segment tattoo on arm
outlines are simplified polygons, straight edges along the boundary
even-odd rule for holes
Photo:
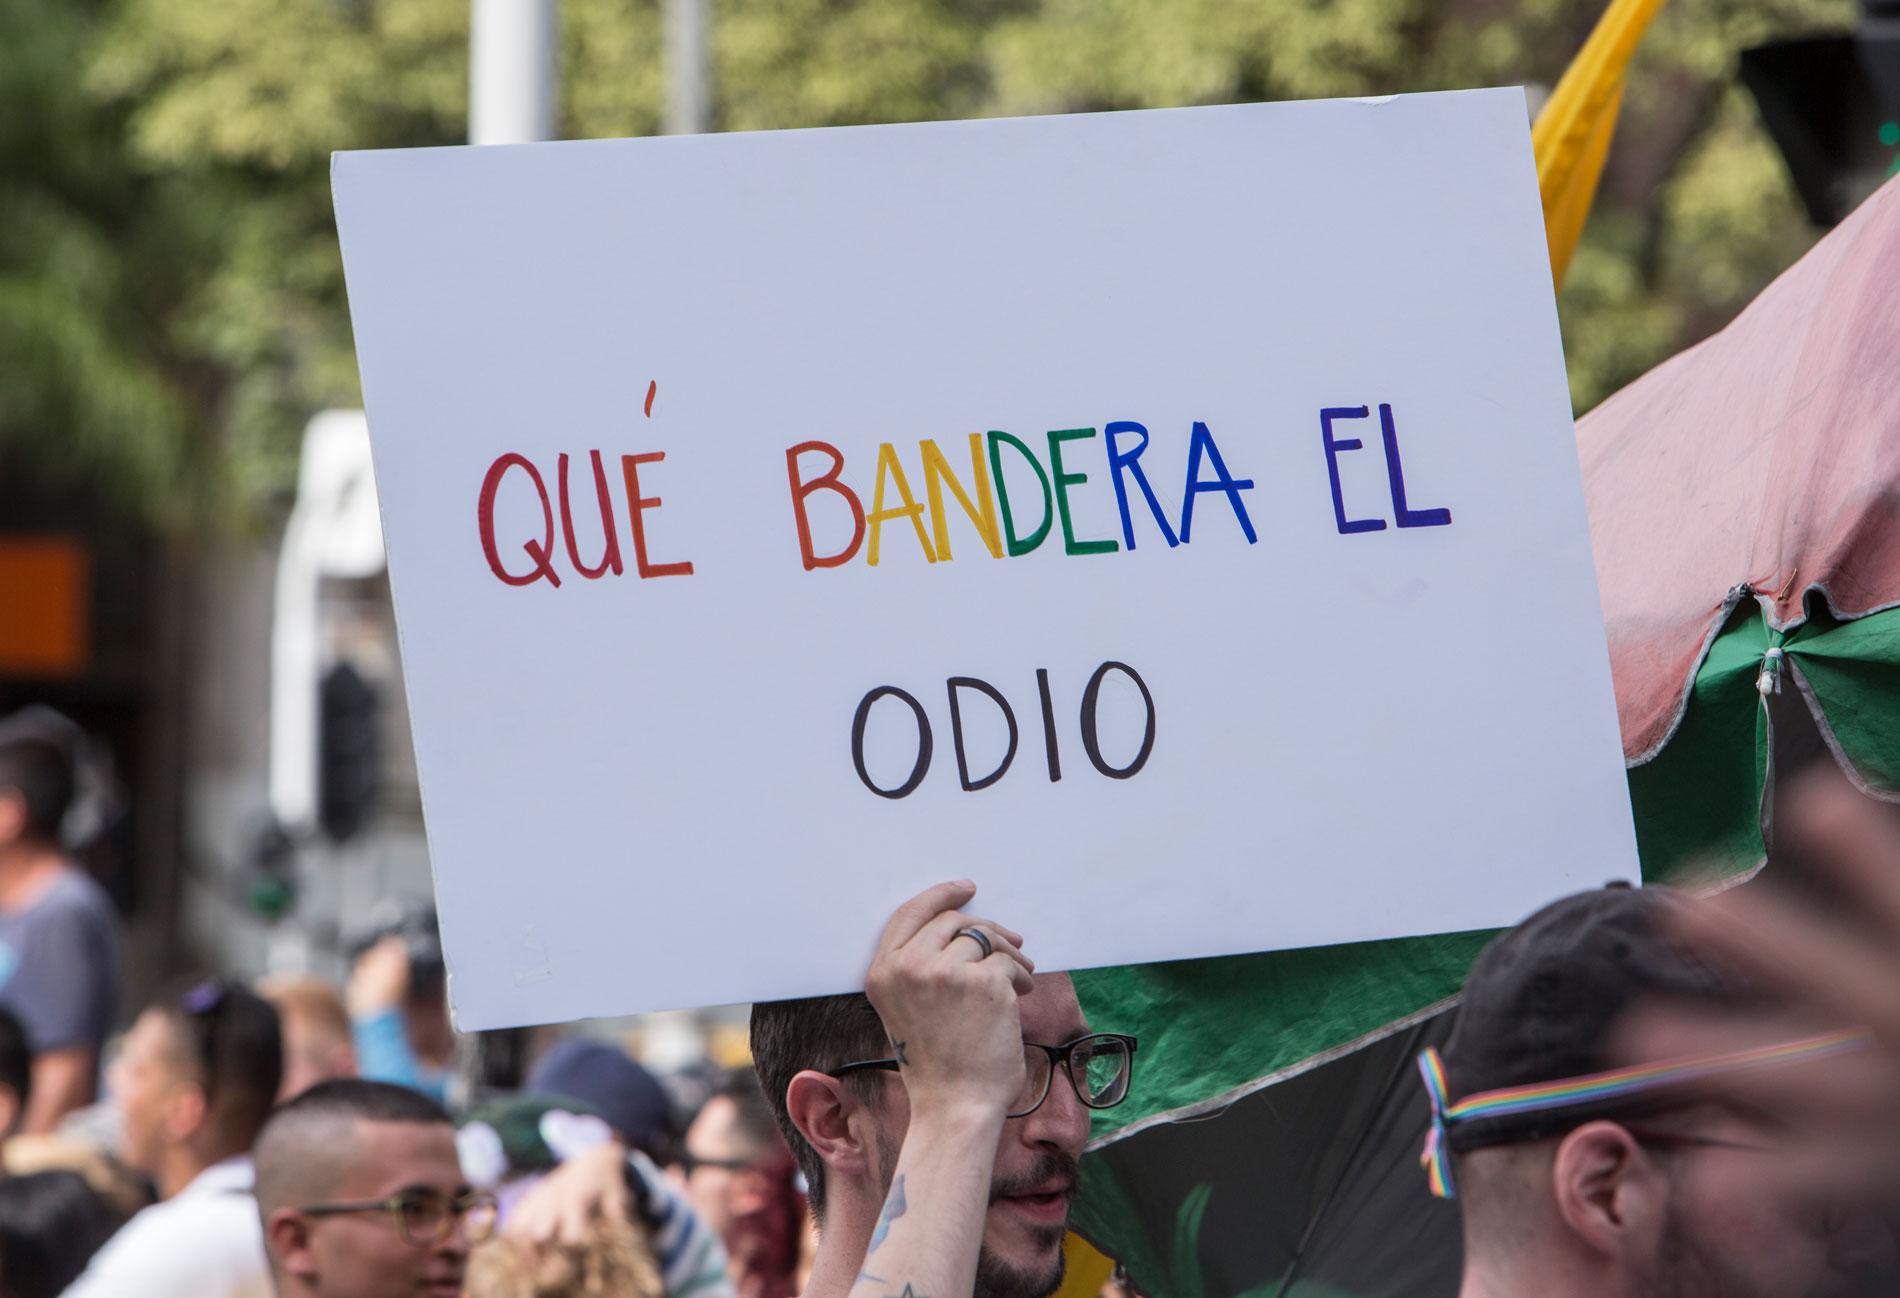
[[[898,1174],[881,1211],[866,1253],[874,1252],[884,1242],[894,1221],[903,1216],[907,1210],[904,1174]]]
[[[900,1294],[889,1295],[888,1298],[928,1298],[916,1293],[912,1284],[906,1281]],[[870,1272],[861,1270],[858,1277],[859,1282],[868,1281],[883,1286],[889,1283],[885,1278],[871,1274]]]

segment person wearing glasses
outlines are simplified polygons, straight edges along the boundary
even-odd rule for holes
[[[1036,975],[1016,933],[963,911],[976,887],[966,881],[932,887],[900,908],[886,927],[867,977],[867,993],[756,1005],[750,1039],[762,1087],[806,1180],[820,1235],[805,1298],[1046,1298],[1064,1278],[1062,1246],[1093,1109],[1112,1107],[1129,1093],[1135,1039],[1091,1031],[1066,974]]]
[[[683,1187],[695,1211],[725,1245],[733,1287],[739,1298],[791,1298],[801,1287],[808,1214],[796,1166],[750,1068],[725,1081],[706,1101],[687,1129],[673,1175]]]
[[[417,1091],[381,1082],[342,1078],[320,1083],[275,1111],[259,1138],[256,1155],[256,1215],[261,1221],[279,1298],[461,1298],[470,1248],[490,1236],[496,1220],[496,1197],[469,1185],[459,1164],[454,1123],[439,1103]]]
[[[252,1195],[253,1173],[250,1151],[277,1095],[283,1068],[278,1018],[270,1005],[240,985],[211,979],[162,995],[137,1018],[110,1073],[109,1085],[123,1126],[119,1154],[129,1166],[152,1178],[162,1201],[141,1211],[100,1250],[66,1298],[270,1298],[272,1292]]]
[[[1135,1038],[1089,1031],[1067,975],[1035,975],[1017,933],[962,911],[977,892],[972,882],[936,884],[902,905],[886,925],[867,976],[867,993],[756,1005],[752,1021],[752,1051],[762,1087],[803,1175],[821,1235],[804,1298],[1045,1298],[1061,1285],[1066,1228],[1092,1109],[1112,1107],[1129,1094]],[[599,1161],[582,1154],[555,1173],[510,1215],[509,1233],[578,1241],[593,1213],[630,1211],[622,1169],[609,1149]]]

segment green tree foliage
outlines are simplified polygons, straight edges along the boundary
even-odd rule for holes
[[[291,482],[297,431],[315,408],[359,401],[327,179],[331,150],[458,143],[466,129],[467,0],[12,0],[0,8],[0,168],[0,466],[21,445],[60,470],[127,487],[184,518],[265,516]],[[1505,83],[1554,84],[1600,9],[1570,0],[712,0],[718,127],[751,129],[1366,94]],[[1813,241],[1780,163],[1732,76],[1737,51],[1762,39],[1851,23],[1854,0],[1676,0],[1654,27],[1637,62],[1600,199],[1560,301],[1575,401],[1581,410],[1722,323]],[[664,89],[658,0],[564,0],[563,131],[574,138],[645,134],[659,130]]]
[[[154,503],[175,501],[188,475],[187,415],[192,401],[190,374],[173,366],[156,314],[173,289],[167,266],[191,240],[190,224],[163,220],[174,196],[166,186],[132,172],[118,143],[124,116],[89,99],[73,79],[97,24],[96,7],[77,0],[15,0],[0,8],[0,474],[18,468],[30,446],[36,471],[56,478],[95,473],[106,492],[128,499],[139,487],[153,488]]]

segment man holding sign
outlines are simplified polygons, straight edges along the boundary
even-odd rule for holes
[[[1067,975],[1036,976],[1015,932],[958,910],[974,896],[974,884],[938,884],[903,905],[887,924],[862,995],[760,1004],[752,1015],[752,1048],[763,1087],[807,1180],[822,1236],[806,1298],[959,1298],[1042,1298],[1058,1289],[1063,1275],[1062,1243],[1092,1108],[1110,1107],[1127,1095],[1134,1039],[1089,1032]]]
[[[822,1238],[804,1298],[1046,1298],[1063,1279],[1063,1241],[1092,1109],[1112,1107],[1129,1093],[1134,1038],[1089,1032],[1068,975],[1035,975],[1018,933],[960,910],[976,894],[974,883],[937,884],[902,905],[885,927],[866,980],[867,993],[759,1004],[752,1015],[752,1048],[761,1084],[806,1179]],[[528,1236],[579,1235],[593,1210],[621,1210],[627,1203],[617,1159],[578,1160],[554,1173],[520,1207],[509,1229]]]

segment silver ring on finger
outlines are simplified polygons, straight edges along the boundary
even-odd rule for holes
[[[993,944],[988,934],[980,928],[972,926],[960,929],[953,937],[958,938],[969,938],[978,944],[982,953],[980,959],[989,957],[993,952]]]

